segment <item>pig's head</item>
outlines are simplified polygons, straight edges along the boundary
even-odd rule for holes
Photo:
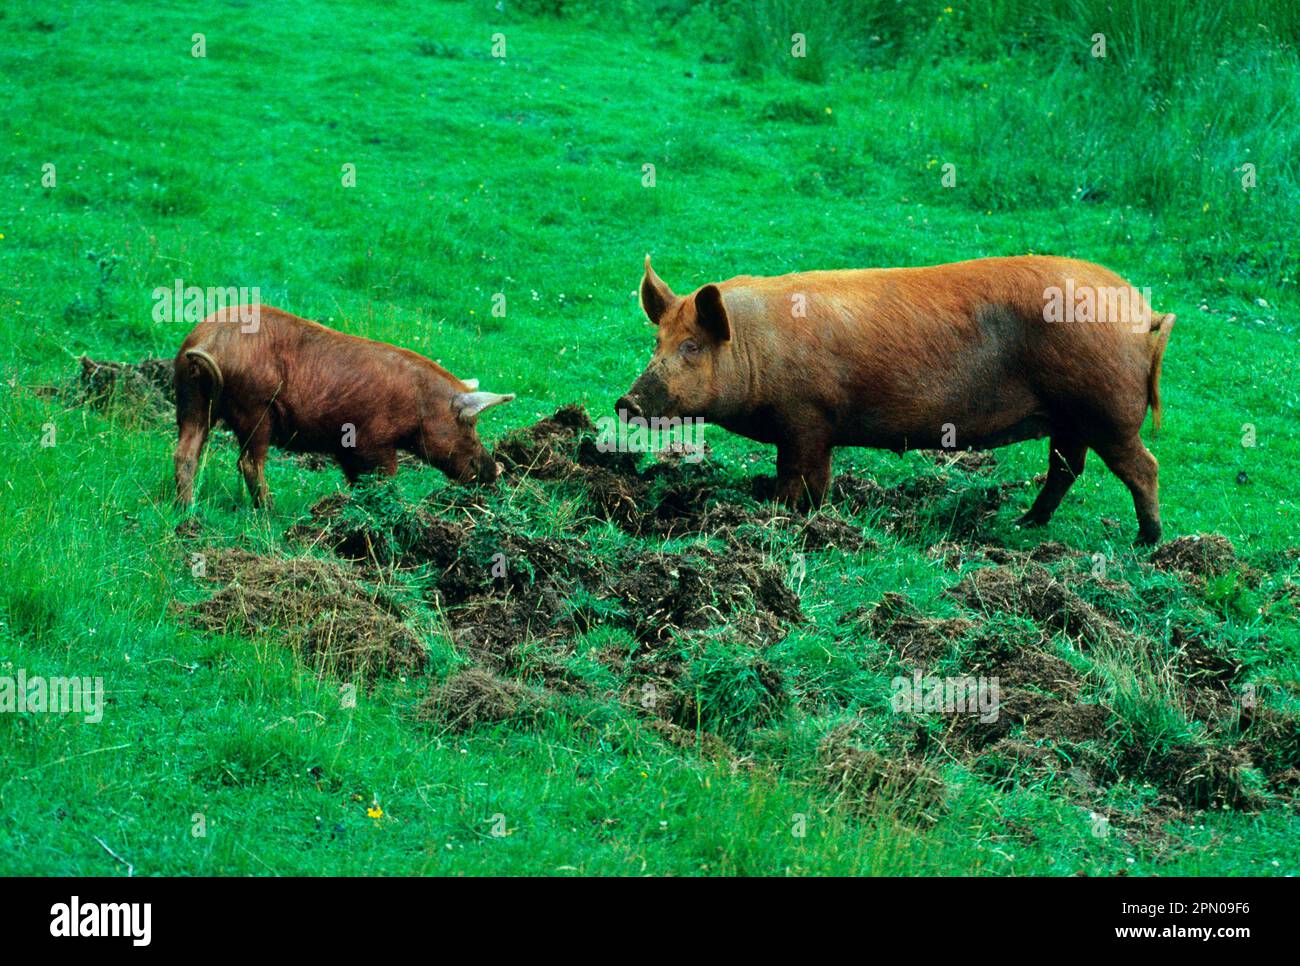
[[[456,388],[452,393],[449,402],[451,418],[437,420],[436,438],[430,441],[431,462],[451,478],[463,484],[487,484],[496,481],[501,468],[481,442],[477,433],[477,417],[487,408],[513,400],[515,394],[499,394],[477,390],[477,380],[469,380],[461,384],[467,389]]]
[[[657,328],[655,352],[648,366],[626,394],[616,404],[616,409],[634,417],[689,417],[716,418],[736,386],[732,330],[719,287],[710,283],[689,296],[679,297],[655,274],[647,255],[640,291],[641,308]]]

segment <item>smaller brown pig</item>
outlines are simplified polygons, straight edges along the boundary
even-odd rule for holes
[[[500,469],[477,437],[476,418],[486,408],[514,399],[513,395],[477,391],[477,380],[461,381],[429,359],[405,348],[342,333],[268,306],[240,306],[220,310],[200,322],[183,341],[174,362],[178,440],[174,458],[177,502],[191,504],[196,466],[211,429],[220,419],[232,430],[240,443],[239,467],[255,506],[270,500],[263,468],[270,445],[295,452],[333,455],[352,484],[365,472],[396,473],[398,450],[408,451],[461,483],[491,483]]]
[[[1157,463],[1138,435],[1149,408],[1160,425],[1159,376],[1174,315],[1153,312],[1145,295],[1102,266],[1074,259],[1026,256],[982,259],[927,267],[805,272],[776,277],[738,276],[679,297],[656,275],[647,256],[640,294],[643,309],[658,331],[650,365],[615,407],[633,417],[700,417],[749,438],[777,446],[777,496],[787,503],[820,502],[829,490],[833,447],[862,446],[902,451],[917,448],[990,448],[1047,436],[1050,441],[1046,482],[1021,524],[1046,525],[1092,450],[1131,490],[1142,543],[1160,539]]]

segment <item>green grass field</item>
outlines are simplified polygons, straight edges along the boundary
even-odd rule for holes
[[[0,547],[0,674],[101,676],[108,695],[101,723],[70,714],[0,713],[0,874],[200,874],[1294,874],[1300,871],[1300,575],[1296,212],[1300,210],[1300,14],[1279,0],[943,4],[755,2],[306,4],[40,4],[17,0],[0,12]],[[107,399],[79,386],[80,357],[125,362],[172,356],[192,323],[154,322],[152,291],[174,285],[259,287],[261,300],[342,330],[411,347],[517,400],[482,417],[483,438],[529,456],[545,450],[531,425],[573,402],[602,417],[645,365],[653,345],[635,296],[645,252],[678,292],[737,274],[940,262],[1033,251],[1085,258],[1115,269],[1179,317],[1164,363],[1165,428],[1147,442],[1159,459],[1167,551],[1134,550],[1130,497],[1095,458],[1046,532],[1013,528],[1047,462],[1044,442],[999,449],[994,461],[840,450],[838,497],[809,520],[781,516],[750,497],[750,479],[772,471],[773,450],[708,427],[709,460],[649,477],[584,461],[579,438],[558,434],[551,476],[520,462],[491,493],[468,494],[425,467],[311,509],[347,486],[337,469],[278,454],[268,469],[275,509],[251,510],[228,433],[213,435],[190,516],[171,505],[173,426],[149,389],[123,378]],[[933,675],[1000,675],[1008,707],[993,734],[952,715],[893,711],[891,682],[920,668]],[[684,496],[699,525],[672,532],[649,525]],[[648,600],[680,614],[647,631]],[[805,34],[807,57],[789,57],[793,32]]]

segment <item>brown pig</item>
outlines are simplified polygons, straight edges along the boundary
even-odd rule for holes
[[[366,472],[396,473],[397,450],[410,452],[460,482],[493,482],[500,470],[475,433],[477,416],[486,408],[515,398],[477,390],[477,380],[461,381],[427,358],[401,347],[341,333],[269,306],[241,306],[220,310],[199,323],[183,341],[174,363],[179,438],[175,453],[176,496],[181,505],[192,503],[195,467],[213,425],[222,419],[240,441],[239,467],[256,506],[270,499],[263,469],[270,444],[291,451],[333,455],[351,483]]]
[[[777,446],[777,497],[788,503],[821,502],[829,487],[834,446],[865,446],[901,451],[917,448],[989,448],[1046,436],[1050,439],[1047,481],[1020,524],[1045,525],[1082,468],[1090,448],[1132,491],[1142,543],[1160,539],[1157,463],[1138,435],[1149,407],[1160,425],[1159,375],[1174,315],[1153,313],[1146,297],[1108,269],[1084,261],[1041,256],[980,259],[929,267],[807,272],[774,277],[739,276],[679,297],[655,274],[648,256],[639,296],[645,313],[657,327],[656,349],[648,367],[616,406],[628,416],[703,418],[740,435]]]

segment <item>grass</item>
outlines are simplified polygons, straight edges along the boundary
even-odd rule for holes
[[[26,388],[66,382],[81,355],[124,360],[171,355],[190,326],[153,321],[153,289],[174,284],[258,287],[263,301],[348,331],[409,346],[518,399],[483,418],[489,442],[574,400],[603,415],[645,364],[651,345],[634,297],[644,252],[677,291],[735,274],[942,261],[1038,250],[1092,259],[1119,271],[1180,317],[1164,365],[1165,427],[1157,439],[1166,534],[1223,533],[1261,579],[1221,574],[1203,588],[1150,567],[1131,547],[1128,494],[1095,460],[1055,518],[1049,535],[1129,589],[1075,575],[1069,586],[1147,644],[1084,651],[1049,627],[1045,648],[1081,670],[1087,694],[1112,710],[1104,748],[1154,754],[1229,744],[1188,709],[1171,626],[1196,627],[1237,662],[1266,705],[1294,713],[1300,654],[1295,602],[1296,442],[1298,131],[1286,113],[1300,93],[1296,13],[1283,3],[949,4],[742,4],[437,3],[331,9],[287,2],[276,17],[238,3],[141,11],[121,2],[55,9],[18,0],[0,19],[0,367],[3,371],[0,462],[0,673],[102,675],[111,694],[102,724],[60,715],[0,715],[0,873],[119,874],[97,837],[146,874],[1110,874],[1294,874],[1300,865],[1293,805],[1272,790],[1261,807],[1161,810],[1154,786],[1122,777],[1081,808],[1066,772],[1008,764],[1002,779],[967,757],[925,757],[947,788],[944,808],[919,819],[904,783],[858,801],[825,781],[827,738],[847,728],[853,747],[901,756],[888,686],[899,665],[880,635],[848,618],[897,591],[928,617],[977,617],[945,593],[959,578],[926,551],[943,539],[1030,549],[1044,537],[1011,529],[1024,489],[972,533],[961,516],[982,486],[1028,480],[1046,467],[1041,443],[1006,448],[988,477],[952,474],[947,498],[916,497],[915,532],[896,532],[891,509],[842,510],[876,549],[807,551],[797,530],[765,531],[757,547],[800,596],[807,620],[760,654],[725,635],[679,641],[701,744],[686,749],[661,739],[617,693],[634,683],[599,657],[637,644],[612,618],[576,637],[565,660],[587,694],[549,702],[540,717],[444,732],[410,720],[427,689],[471,661],[426,593],[429,572],[385,569],[375,582],[404,603],[431,656],[424,674],[377,679],[347,708],[338,686],[282,645],[283,631],[204,633],[177,609],[212,592],[191,570],[196,545],[170,501],[172,428],[124,405],[100,410]],[[283,457],[268,467],[275,512],[251,511],[228,442],[210,447],[198,489],[203,545],[330,558],[286,540],[285,529],[344,481]],[[490,497],[501,530],[587,541],[610,568],[620,553],[692,546],[634,539],[602,519],[584,492],[521,479]],[[408,470],[346,511],[398,540],[407,510],[427,494],[457,493],[433,470]],[[891,486],[939,476],[927,455],[840,451],[835,467]],[[713,473],[739,492],[771,463],[771,451],[710,427]],[[1160,834],[1098,834],[1100,809],[1112,824],[1150,814]],[[1022,614],[990,617],[999,641],[1038,633]],[[519,677],[535,686],[552,654],[535,644]],[[944,659],[964,674],[979,646],[962,637]],[[790,59],[784,33],[807,22],[808,58]],[[1095,31],[1108,38],[1106,59],[1088,53]],[[729,754],[707,755],[704,736],[719,735]],[[575,593],[575,609],[618,608]],[[506,34],[507,58],[490,56],[495,32]],[[194,33],[205,34],[206,58],[190,56]]]

